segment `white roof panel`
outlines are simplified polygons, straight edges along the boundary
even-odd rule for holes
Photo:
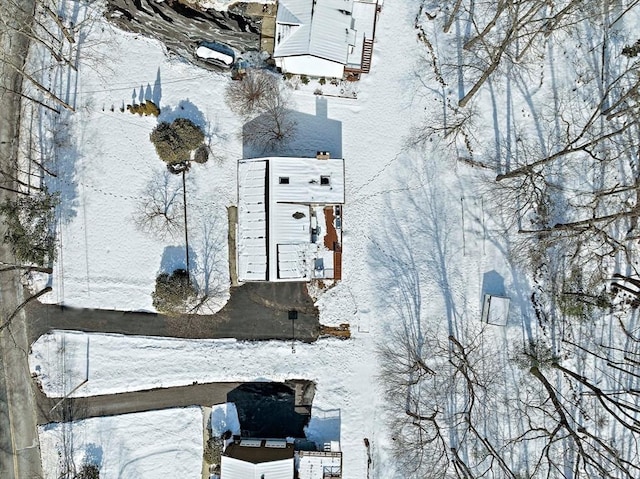
[[[305,280],[309,278],[308,273],[310,269],[309,260],[308,249],[306,244],[278,244],[276,249],[277,251],[277,279],[291,280],[295,279],[300,280]]]
[[[274,57],[305,55],[311,55],[346,64],[349,47],[353,42],[352,19],[351,15],[353,0],[280,0],[276,20],[276,33]],[[293,29],[292,24],[297,25]]]
[[[344,163],[342,159],[319,160],[315,158],[269,158],[270,172],[270,194],[272,202],[286,202],[310,204],[316,203],[327,204],[344,204]],[[289,178],[289,184],[280,184],[279,177]],[[322,184],[322,177],[328,177],[328,184]]]
[[[238,259],[237,264],[238,280],[245,281],[266,280],[267,262],[267,249],[266,192],[266,161],[258,161],[254,162],[240,162],[238,168],[238,224],[237,245]]]
[[[290,6],[285,2],[279,2],[276,17],[276,21],[282,24],[301,25],[309,22],[311,13],[308,5],[304,2],[291,2]]]
[[[315,267],[315,260],[321,252],[326,250],[323,242],[326,226],[322,206],[344,204],[344,163],[342,159],[290,158],[272,157],[240,161],[238,169],[239,193],[237,248],[238,254],[238,277],[239,281],[290,280],[306,281],[311,278]],[[333,256],[323,254],[325,274],[332,274]]]
[[[223,455],[221,458],[221,476],[225,479],[260,479],[264,478],[273,479],[293,479],[294,475],[294,467],[293,458],[289,459],[260,463],[256,464],[244,461]]]
[[[271,239],[277,243],[309,243],[311,236],[310,216],[309,207],[303,204],[279,203],[273,206],[271,220],[276,224]],[[303,217],[299,217],[300,213],[306,215]]]

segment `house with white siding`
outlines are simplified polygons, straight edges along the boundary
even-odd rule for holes
[[[313,279],[341,279],[342,263],[342,207],[344,203],[344,160],[330,158],[326,152],[319,152],[316,158],[271,157],[240,160],[238,166],[238,221],[236,235],[237,259],[237,274],[239,282],[266,281],[309,281]]]
[[[277,65],[283,72],[318,77],[341,78],[346,74],[353,73],[357,74],[369,72],[375,34],[375,26],[379,9],[378,0],[279,0],[276,17],[275,42],[273,57]]]

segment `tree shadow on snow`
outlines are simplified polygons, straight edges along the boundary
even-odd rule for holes
[[[186,255],[186,248],[183,246],[166,246],[163,252],[160,267],[160,273],[166,273],[170,274],[179,269],[187,270]],[[192,271],[197,267],[197,256],[190,245],[189,250],[189,270]]]
[[[204,131],[207,131],[207,121],[202,111],[193,103],[188,99],[184,100],[181,100],[175,108],[168,106],[164,106],[161,108],[161,112],[158,118],[158,122],[165,122],[170,123],[179,118],[187,118]]]
[[[225,249],[226,241],[225,229],[221,227],[224,221],[213,213],[209,215],[203,215],[202,219],[198,221],[199,232],[198,239],[195,243],[199,256],[192,261],[190,252],[190,261],[194,266],[194,271],[201,286],[202,291],[206,296],[216,295],[228,287],[228,273],[226,265],[226,261],[227,254]]]
[[[53,174],[44,176],[44,183],[49,192],[59,195],[59,203],[56,211],[58,220],[61,224],[68,224],[77,216],[78,202],[78,183],[75,176],[77,162],[80,154],[75,137],[71,132],[73,123],[71,115],[66,109],[56,116],[47,113],[40,113],[39,127],[39,145],[43,160],[43,166]]]
[[[244,124],[242,136],[243,140],[243,159],[256,158],[266,156],[305,157],[315,157],[318,151],[328,151],[332,158],[342,158],[342,122],[329,118],[328,113],[328,103],[326,98],[318,96],[316,100],[316,111],[315,115],[303,113],[292,110],[287,110],[288,118],[295,122],[296,127],[294,132],[289,139],[266,146],[251,141],[251,131],[265,119],[264,114]]]
[[[442,304],[449,334],[458,335],[462,321],[457,303],[466,299],[457,297],[451,283],[459,278],[456,258],[462,255],[457,248],[452,234],[455,228],[460,228],[458,220],[447,205],[456,204],[449,198],[450,192],[438,179],[437,167],[425,163],[424,158],[415,159],[405,156],[398,161],[412,161],[409,165],[398,170],[407,172],[408,177],[399,178],[399,183],[405,187],[410,181],[420,181],[420,186],[386,196],[382,215],[378,219],[379,228],[371,245],[370,259],[374,271],[378,271],[380,287],[388,293],[381,298],[382,306],[393,310],[403,322],[405,332],[422,344],[424,338],[422,314],[423,294],[432,306],[439,295]]]

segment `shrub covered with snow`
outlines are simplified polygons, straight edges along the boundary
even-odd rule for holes
[[[169,165],[178,165],[187,163],[190,159],[192,151],[199,147],[203,142],[204,138],[204,134],[201,129],[190,120],[185,118],[178,118],[171,123],[164,122],[159,123],[154,129],[150,135],[150,139],[154,145],[159,157]]]
[[[168,314],[177,314],[184,313],[189,302],[197,296],[197,291],[186,270],[179,269],[171,273],[161,273],[156,280],[156,289],[152,294],[154,307],[159,311]]]

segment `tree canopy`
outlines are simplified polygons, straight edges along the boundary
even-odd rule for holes
[[[13,253],[18,261],[28,264],[40,266],[45,266],[51,263],[55,258],[55,233],[53,227],[56,206],[59,200],[57,195],[49,194],[45,191],[39,194],[19,197],[14,200],[8,199],[0,205],[0,213],[5,217],[6,231],[3,240],[10,245]]]
[[[191,157],[191,152],[200,146],[204,140],[204,134],[201,128],[188,119],[184,118],[178,118],[171,123],[165,122],[159,123],[154,129],[150,135],[150,139],[154,145],[159,157],[169,165],[176,165],[183,164],[189,161]]]

